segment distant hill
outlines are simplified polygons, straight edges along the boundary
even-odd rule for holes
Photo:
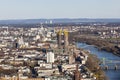
[[[0,24],[30,24],[43,23],[48,23],[46,24],[53,23],[78,23],[87,22],[85,23],[90,22],[107,22],[105,23],[110,22],[120,22],[120,19],[92,19],[84,18],[72,19],[66,18],[62,18],[60,19],[28,19],[14,20],[0,20]]]

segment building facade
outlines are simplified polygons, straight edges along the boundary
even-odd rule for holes
[[[54,53],[52,52],[48,52],[47,55],[47,63],[54,63]]]

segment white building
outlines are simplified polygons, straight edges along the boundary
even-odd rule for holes
[[[54,53],[52,52],[48,52],[47,55],[47,63],[54,63]]]

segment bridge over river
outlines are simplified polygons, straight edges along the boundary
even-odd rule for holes
[[[102,69],[108,70],[111,69],[117,70],[120,69],[120,60],[113,59],[101,58],[100,61],[101,61],[101,65],[100,65]]]

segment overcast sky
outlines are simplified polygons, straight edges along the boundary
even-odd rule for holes
[[[5,19],[27,19],[50,18],[120,18],[120,0],[0,0],[0,20]]]

